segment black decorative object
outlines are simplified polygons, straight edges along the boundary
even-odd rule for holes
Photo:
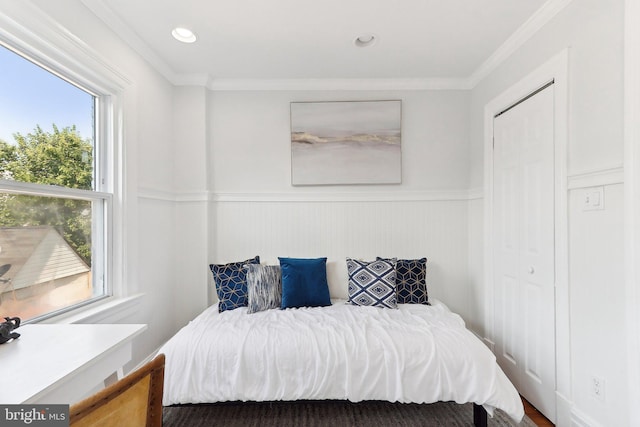
[[[12,339],[16,339],[20,337],[20,334],[12,331],[20,326],[20,318],[16,317],[5,317],[5,322],[0,324],[0,344],[3,344]]]

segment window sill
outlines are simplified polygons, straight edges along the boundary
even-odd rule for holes
[[[57,324],[84,324],[107,323],[118,323],[127,317],[138,312],[138,307],[142,301],[144,294],[140,293],[127,297],[109,297],[83,307],[68,313],[65,313],[46,320],[40,323]]]

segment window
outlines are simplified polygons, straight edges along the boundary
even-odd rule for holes
[[[112,210],[113,195],[106,184],[108,132],[102,131],[102,118],[109,116],[100,112],[108,106],[106,98],[59,73],[49,70],[0,44],[0,176],[0,316],[19,316],[25,321],[46,317],[104,297],[111,293],[106,279],[109,263],[107,258],[109,214]]]

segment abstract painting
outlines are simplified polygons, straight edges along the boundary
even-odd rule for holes
[[[401,184],[401,100],[385,101],[291,102],[291,137],[292,185]]]

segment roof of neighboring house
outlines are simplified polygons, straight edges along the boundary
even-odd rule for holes
[[[63,237],[52,226],[35,226],[31,227],[0,227],[0,266],[10,263],[11,267],[2,279],[12,279],[13,284],[16,289],[56,279],[90,271],[90,267],[85,263]]]

